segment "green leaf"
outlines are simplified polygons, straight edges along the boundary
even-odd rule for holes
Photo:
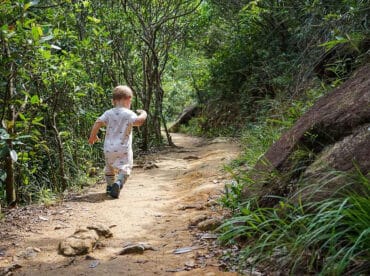
[[[36,41],[38,41],[43,34],[42,28],[39,26],[33,26],[31,30],[33,38]]]
[[[22,162],[26,162],[32,159],[30,158],[28,152],[23,152],[18,154],[18,159]]]
[[[90,2],[88,1],[83,1],[82,3],[84,8],[88,8],[90,6]]]
[[[39,50],[39,51],[44,59],[46,59],[46,60],[50,59],[52,55],[51,56],[51,51],[42,49]]]
[[[84,97],[87,95],[84,93],[78,92],[80,93],[76,93],[76,96],[79,97]]]
[[[70,132],[66,131],[60,131],[59,134],[60,137],[64,137],[64,138],[69,136],[70,134]]]
[[[31,104],[39,104],[40,103],[40,99],[39,99],[38,95],[34,95],[32,96],[30,102],[31,100]]]
[[[334,40],[329,41],[321,44],[318,46],[323,47],[325,47],[328,52],[330,50],[337,45],[349,42],[349,40],[344,38],[340,36],[336,36],[336,39]]]
[[[23,113],[19,113],[19,116],[21,120],[27,122],[25,121],[29,121],[28,120],[24,115]]]
[[[24,11],[28,10],[31,6],[31,2],[27,3],[24,5]]]
[[[42,126],[40,127],[44,127],[46,126],[34,120],[32,122],[33,125]]]
[[[93,27],[93,32],[97,37],[99,34],[99,32],[94,28]]]
[[[32,136],[30,135],[21,135],[23,136],[18,136],[16,139],[18,140],[32,138]]]
[[[9,30],[9,26],[6,24],[1,26],[1,31],[6,32]]]
[[[93,22],[97,24],[101,22],[101,20],[94,17],[88,16],[87,15],[88,21],[89,19],[92,23]]]
[[[32,120],[33,123],[42,121],[44,119],[42,118],[44,117],[40,116],[35,118]]]
[[[39,2],[40,1],[37,0],[29,2],[24,5],[24,11],[28,10],[29,8],[38,4]]]

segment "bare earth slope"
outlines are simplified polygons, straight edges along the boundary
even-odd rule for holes
[[[135,168],[133,174],[122,191],[119,200],[109,199],[105,194],[105,184],[101,183],[90,189],[84,194],[75,196],[59,205],[47,208],[32,207],[11,211],[0,227],[0,267],[5,268],[19,263],[20,268],[14,267],[14,275],[172,275],[177,271],[176,275],[234,275],[220,272],[215,254],[200,241],[196,241],[188,225],[191,218],[204,214],[210,217],[218,216],[218,212],[211,206],[212,201],[222,191],[226,177],[222,170],[222,165],[235,158],[239,151],[239,146],[235,143],[220,139],[209,141],[180,134],[173,134],[173,141],[181,148],[171,149],[149,157],[158,166],[150,169]],[[63,257],[56,252],[60,241],[72,234],[79,227],[85,227],[98,222],[111,228],[114,237],[102,241],[96,249],[87,256]],[[126,244],[139,242],[153,246],[155,251],[148,250],[142,254],[119,255],[117,254]],[[191,252],[180,254],[173,254],[175,249],[193,246]]]

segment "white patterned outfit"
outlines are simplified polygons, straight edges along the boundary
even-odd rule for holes
[[[132,128],[133,124],[137,118],[137,115],[132,111],[123,107],[116,107],[107,111],[97,119],[106,124],[106,134],[104,143],[105,167],[105,175],[115,175],[116,170],[125,175],[130,175],[133,165],[132,138]]]

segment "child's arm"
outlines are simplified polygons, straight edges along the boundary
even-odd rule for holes
[[[139,113],[139,115],[133,124],[135,126],[142,126],[144,123],[147,117],[147,114],[145,110],[140,110],[142,109],[138,110],[137,109],[137,113]]]
[[[90,145],[94,144],[98,139],[99,141],[99,136],[98,138],[97,134],[99,130],[104,124],[104,122],[100,121],[96,121],[94,124],[90,134],[89,140],[88,141]]]

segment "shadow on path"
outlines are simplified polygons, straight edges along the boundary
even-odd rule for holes
[[[113,198],[109,196],[105,193],[98,192],[96,193],[91,193],[80,195],[75,195],[70,197],[65,200],[67,202],[82,202],[97,203],[102,202],[108,200],[113,200]]]

